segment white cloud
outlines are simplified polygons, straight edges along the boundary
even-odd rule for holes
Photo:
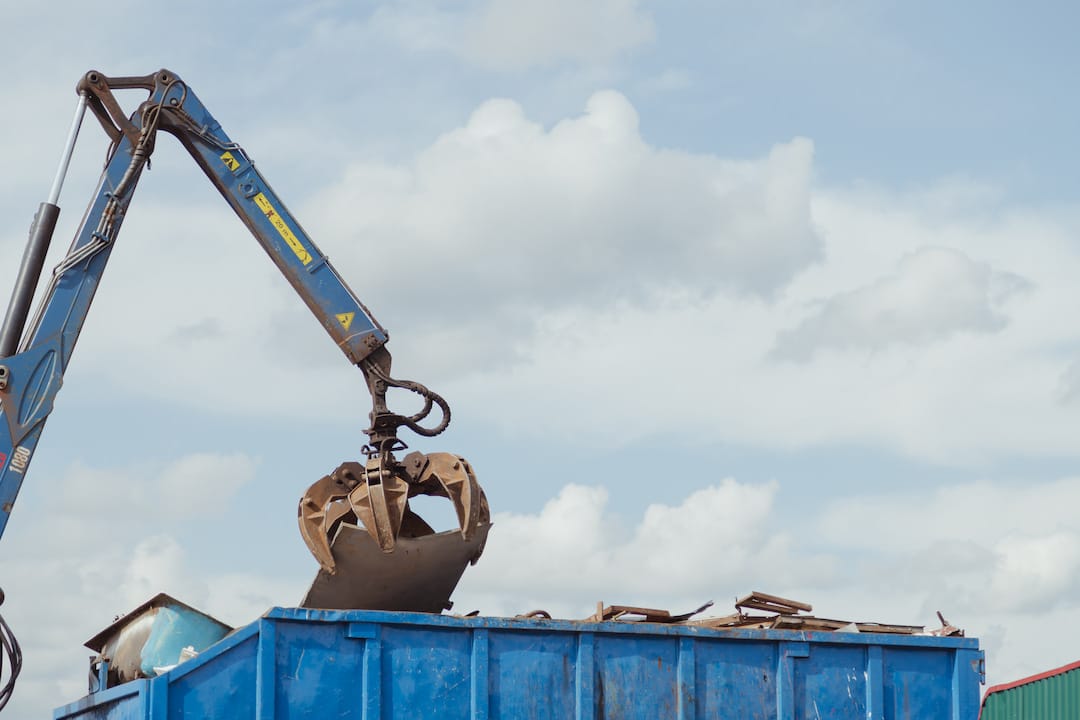
[[[1074,279],[1080,268],[1074,216],[1049,209],[1009,208],[987,192],[962,192],[950,181],[941,200],[928,190],[918,196],[812,188],[812,224],[825,240],[825,260],[804,267],[771,300],[720,293],[704,299],[689,280],[687,289],[652,294],[648,303],[583,302],[563,308],[545,308],[531,333],[514,342],[515,363],[454,384],[450,389],[463,412],[496,418],[499,429],[517,436],[619,446],[671,432],[703,445],[720,441],[765,448],[848,446],[882,449],[946,465],[985,465],[1003,457],[1076,456],[1075,432],[1080,404],[1067,402],[1072,376],[1061,371],[1073,361],[1080,330],[1060,321],[1062,310],[1080,303]],[[803,363],[775,362],[777,338],[807,320],[807,306],[817,298],[836,296],[837,288],[860,288],[820,307],[799,352],[859,341],[858,352],[815,352]],[[564,387],[573,378],[573,394],[534,392],[536,388]]]
[[[182,593],[187,603],[197,606],[204,604],[206,599],[206,589],[200,582],[190,575],[191,571],[187,568],[184,550],[177,540],[167,535],[155,535],[138,542],[134,547],[125,569],[114,600],[129,608],[134,607],[162,591],[176,594],[181,587],[186,591]]]
[[[167,524],[185,520],[193,514],[216,513],[227,507],[237,491],[254,477],[257,461],[241,453],[191,453],[167,463],[103,469],[77,462],[70,467],[61,481],[56,510],[68,514],[108,515],[118,511],[134,513],[152,513],[161,522]],[[123,497],[123,508],[118,508],[116,500]]]
[[[414,52],[447,51],[460,52],[460,40],[466,15],[445,9],[432,2],[408,0],[378,6],[364,24],[358,25],[343,24],[355,38],[366,30],[375,36],[388,38],[402,47]],[[321,34],[328,35],[336,42],[343,25],[342,18],[334,17],[317,25]]]
[[[641,91],[654,94],[679,92],[688,90],[694,86],[694,77],[687,70],[671,68],[654,76],[645,78],[638,83],[638,87]]]
[[[655,31],[650,15],[643,9],[641,0],[595,0],[585,3],[568,0],[484,0],[465,21],[461,50],[464,57],[482,66],[497,70],[519,70],[563,61],[598,62],[607,60],[652,41]]]
[[[472,419],[514,433],[578,442],[627,443],[679,425],[691,441],[788,448],[840,444],[869,445],[946,463],[981,463],[1003,455],[1077,452],[1070,429],[1080,406],[1068,402],[1074,330],[1049,320],[1079,301],[1073,280],[1079,263],[1069,214],[1002,206],[999,194],[955,179],[917,193],[822,188],[813,182],[811,142],[795,139],[754,160],[737,160],[659,149],[643,139],[634,108],[617,92],[594,94],[584,112],[545,128],[510,100],[490,101],[404,164],[353,163],[337,183],[292,209],[391,333],[397,374],[429,383]],[[311,419],[354,418],[367,401],[365,386],[226,208],[193,201],[156,200],[148,188],[132,209],[67,380],[73,385],[87,383],[217,413]],[[159,167],[201,186],[203,181],[178,150],[163,147]],[[569,416],[560,394],[546,391],[579,377]],[[807,363],[768,362],[778,345]],[[864,352],[813,352],[848,344]],[[817,299],[829,297],[809,319],[806,310]]]
[[[880,596],[883,605],[892,602],[886,595],[894,594],[914,617],[928,618],[938,609],[952,622],[965,628],[986,649],[990,684],[1007,681],[1076,660],[1071,649],[1080,639],[1070,622],[1080,604],[1080,522],[1071,510],[1080,499],[1080,477],[1044,482],[983,482],[947,485],[922,491],[866,492],[864,496],[830,501],[808,530],[826,546],[841,554],[845,547],[855,550],[849,581],[863,590],[870,589],[870,609]],[[842,596],[845,590],[838,587],[832,592]]]
[[[1059,395],[1062,402],[1067,403],[1073,403],[1080,399],[1080,358],[1069,364],[1061,374],[1059,386]]]
[[[1080,603],[1080,586],[1077,581],[1080,568],[1080,531],[1070,530],[1042,534],[1035,536],[1007,536],[1000,539],[996,545],[997,566],[989,587],[994,605],[1012,610],[1029,611],[1035,607],[1051,606],[1060,602],[1074,607]]]
[[[900,259],[894,273],[865,286],[821,300],[814,312],[796,327],[779,334],[775,350],[776,356],[805,362],[817,351],[827,348],[880,350],[892,344],[925,344],[949,337],[960,332],[996,332],[1006,325],[1007,319],[1000,311],[1001,304],[1018,291],[1030,287],[1027,281],[1014,274],[997,272],[984,263],[975,262],[962,252],[948,248],[923,248]]]
[[[1056,628],[1053,645],[1059,649],[1080,639],[1067,620],[1080,602],[1080,583],[1075,582],[1080,561],[1080,525],[1068,514],[1080,491],[1080,479],[1011,486],[1002,482],[944,486],[923,496],[910,491],[825,502],[826,513],[785,519],[774,506],[781,484],[745,484],[729,479],[693,492],[672,504],[655,503],[630,523],[607,510],[608,490],[570,485],[536,514],[497,514],[487,550],[479,565],[466,575],[456,596],[457,609],[511,614],[542,607],[559,617],[580,618],[592,613],[597,601],[685,610],[710,597],[718,602],[709,615],[730,612],[729,599],[758,588],[810,602],[819,616],[937,627],[936,611],[980,640],[987,653],[991,684],[1075,659],[1064,649],[1047,652],[1046,623]]]
[[[421,0],[400,0],[378,5],[366,18],[354,19],[333,6],[306,8],[293,12],[292,24],[309,35],[305,46],[320,54],[343,47],[392,45],[418,55],[429,53],[451,56],[473,67],[505,75],[555,66],[601,67],[651,43],[655,37],[654,23],[642,0],[594,0],[584,3],[569,0],[473,0],[455,5]]]
[[[481,563],[466,575],[456,599],[459,608],[478,606],[485,612],[513,614],[540,607],[571,617],[590,613],[597,600],[684,610],[710,599],[722,600],[737,589],[766,584],[776,589],[827,582],[833,569],[829,560],[810,554],[799,555],[790,537],[772,519],[777,484],[749,485],[727,479],[697,491],[674,505],[653,503],[630,528],[607,508],[608,492],[605,488],[568,485],[536,515],[496,513],[491,537]]]
[[[898,553],[912,546],[910,527],[913,522],[919,526],[918,540],[924,543],[970,541],[993,545],[988,539],[1010,535],[1034,536],[1064,528],[1080,528],[1080,522],[1070,508],[1080,500],[1080,478],[1065,478],[1035,486],[1020,484],[1013,486],[985,481],[948,485],[930,489],[919,495],[901,491],[872,493],[835,500],[821,519],[822,530],[831,542],[844,533],[855,533],[865,536],[864,546]]]
[[[820,255],[820,242],[811,224],[809,210],[812,143],[801,139],[775,146],[766,157],[745,162],[653,148],[641,137],[636,112],[623,95],[611,91],[594,94],[583,115],[565,120],[547,130],[526,118],[520,106],[508,100],[489,101],[476,110],[463,127],[443,135],[408,166],[354,165],[340,184],[321,194],[306,210],[319,234],[355,239],[335,256],[349,276],[364,277],[373,293],[391,295],[390,285],[398,289],[388,310],[414,321],[404,338],[409,351],[435,346],[482,369],[513,358],[515,341],[527,337],[536,314],[581,305],[608,307],[617,300],[648,305],[671,287],[707,297],[723,290],[769,296]],[[372,248],[382,248],[403,264],[404,275],[364,276]]]
[[[565,120],[548,130],[527,119],[518,103],[497,99],[481,105],[462,128],[446,133],[407,167],[353,166],[342,183],[321,195],[311,214],[321,224],[355,238],[354,254],[372,247],[391,248],[409,261],[419,301],[453,293],[459,313],[492,303],[565,306],[584,299],[639,296],[656,287],[688,286],[707,292],[726,287],[759,294],[772,293],[818,255],[819,242],[809,222],[809,185],[813,144],[801,139],[776,146],[766,158],[741,162],[650,147],[640,135],[636,111],[623,95],[609,90],[591,96],[583,115]]]
[[[1023,613],[1058,607],[1080,607],[1080,585],[1076,580],[1080,564],[1080,522],[1070,510],[1080,499],[1080,478],[1065,478],[1056,481],[1012,486],[1002,483],[980,482],[934,488],[918,496],[902,491],[836,500],[819,518],[817,532],[832,545],[856,535],[864,537],[859,547],[875,558],[874,565],[889,557],[910,577],[938,590],[930,594],[934,603],[950,603],[966,612]]]
[[[162,499],[173,512],[189,514],[203,514],[223,511],[237,490],[255,477],[256,464],[252,459],[240,453],[221,455],[203,453],[186,456],[167,468],[159,481]]]
[[[68,385],[94,384],[111,394],[129,392],[145,402],[162,401],[229,416],[271,415],[312,420],[334,414],[355,416],[355,406],[367,396],[361,375],[347,361],[237,218],[215,196],[206,195],[211,204],[156,197],[148,186],[128,214],[106,277],[96,297],[66,379]],[[202,188],[206,183],[182,156],[171,168]],[[148,414],[142,423],[162,422],[164,432],[173,421]],[[168,274],[148,270],[168,266]],[[286,391],[303,386],[303,395]]]
[[[983,465],[997,458],[1046,452],[1075,457],[1076,408],[1057,403],[1057,363],[1037,350],[1014,347],[1011,335],[972,335],[954,338],[937,346],[891,348],[869,359],[856,356],[818,358],[808,364],[766,362],[777,333],[796,312],[725,298],[690,304],[676,299],[649,309],[620,308],[604,313],[566,311],[541,324],[534,338],[520,349],[524,359],[516,366],[455,383],[446,389],[461,414],[490,418],[493,427],[518,439],[620,447],[678,433],[679,440],[707,447],[720,442],[760,448],[791,448],[846,446],[880,448],[945,465]],[[544,391],[553,388],[570,388],[568,393]]]
[[[820,242],[809,220],[812,143],[797,138],[754,160],[734,160],[654,148],[641,137],[635,110],[622,94],[610,91],[594,94],[583,113],[545,128],[527,118],[518,104],[502,99],[482,104],[462,127],[447,132],[406,165],[353,164],[339,182],[293,210],[347,280],[392,333],[391,348],[406,374],[440,386],[453,376],[516,364],[540,317],[572,307],[654,304],[674,290],[705,298],[726,292],[769,297],[820,255]],[[69,375],[70,383],[87,381],[214,412],[317,418],[354,416],[367,397],[362,382],[226,207],[210,200],[157,199],[147,187],[131,209]],[[203,188],[204,181],[177,148],[163,143],[156,171]],[[283,391],[300,383],[306,389],[303,398]],[[168,274],[146,271],[168,266]]]

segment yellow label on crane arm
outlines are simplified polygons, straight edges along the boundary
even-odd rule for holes
[[[346,313],[335,314],[337,319],[346,331],[348,331],[355,316],[355,312],[348,312]]]
[[[313,259],[266,196],[260,192],[252,198],[256,204],[265,215],[300,261],[305,266],[311,263]]]
[[[225,151],[220,157],[220,158],[230,171],[235,172],[240,167],[240,163],[231,152]]]

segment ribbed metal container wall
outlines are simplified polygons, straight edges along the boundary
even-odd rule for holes
[[[128,683],[92,695],[56,711],[54,718],[88,720],[177,720],[181,718],[283,720],[306,718],[477,720],[537,718],[590,720],[727,718],[743,720],[976,720],[983,656],[975,639],[868,634],[761,630],[715,630],[693,626],[476,617],[471,618],[362,611],[338,612],[278,608],[160,677]]]
[[[1080,720],[1080,662],[1071,665],[1015,682],[990,688],[985,696],[981,713],[980,720]]]

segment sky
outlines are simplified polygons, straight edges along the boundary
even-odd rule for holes
[[[986,649],[988,683],[1005,682],[1080,659],[1080,442],[1080,329],[1069,319],[1080,304],[1080,177],[1074,172],[1078,105],[1070,96],[1078,9],[1065,3],[824,1],[741,3],[712,0],[486,0],[229,4],[1,3],[8,99],[0,137],[0,288],[11,287],[34,210],[47,195],[75,105],[74,85],[87,69],[128,76],[168,68],[181,76],[255,163],[389,334],[396,375],[422,381],[449,399],[455,416],[446,434],[411,447],[467,456],[485,488],[496,520],[484,556],[457,588],[455,610],[508,615],[543,607],[559,617],[585,618],[599,601],[686,610],[713,599],[720,614],[753,589],[811,602],[820,617],[936,626],[938,610]],[[160,590],[238,626],[301,599],[317,568],[295,530],[295,504],[308,485],[361,450],[369,402],[364,384],[179,146],[163,137],[138,191],[0,548],[3,611],[27,654],[11,716],[40,716],[85,694],[86,639]],[[91,195],[108,143],[89,120],[76,150],[50,266],[59,261]],[[445,523],[449,506],[429,506]]]

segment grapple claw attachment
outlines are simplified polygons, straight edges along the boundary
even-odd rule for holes
[[[335,572],[335,565],[329,542],[329,529],[336,526],[342,514],[337,512],[335,518],[330,519],[328,509],[333,501],[346,497],[349,491],[331,476],[325,476],[310,487],[301,500],[298,509],[298,519],[300,532],[307,546],[322,568],[331,574]]]
[[[332,548],[339,527],[343,524],[361,525],[384,554],[394,553],[399,537],[422,538],[437,533],[409,508],[408,499],[420,494],[447,497],[454,506],[463,542],[472,542],[482,524],[485,528],[490,522],[490,513],[485,496],[469,463],[459,456],[449,453],[422,454],[410,453],[401,464],[386,456],[370,458],[366,463],[346,462],[311,486],[300,501],[298,515],[301,534],[310,551],[326,573],[335,574],[337,566]],[[483,546],[482,541],[469,562],[476,563]]]
[[[349,505],[358,519],[377,543],[383,552],[392,552],[401,529],[403,520],[407,507],[409,488],[405,479],[394,473],[381,471],[379,459],[368,460],[365,475],[366,481],[356,486],[348,496]]]
[[[433,453],[426,456],[427,461],[419,477],[419,485],[423,488],[429,488],[426,493],[448,497],[454,506],[463,539],[470,540],[475,533],[479,521],[488,522],[490,513],[487,507],[486,499],[468,462],[459,456],[449,453]]]

